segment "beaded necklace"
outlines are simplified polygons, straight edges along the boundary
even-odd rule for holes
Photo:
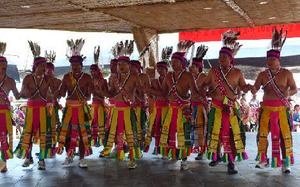
[[[174,98],[176,102],[179,106],[183,106],[183,101],[189,101],[189,97],[188,99],[184,99],[178,94],[176,86],[178,81],[179,81],[182,75],[186,70],[182,70],[179,75],[176,81],[175,78],[175,73],[174,71],[171,75],[171,81],[170,79],[171,85],[171,90],[173,94]]]
[[[132,106],[133,102],[132,99],[130,99],[128,94],[124,88],[124,87],[128,80],[131,74],[130,72],[126,73],[127,74],[128,74],[123,83],[121,84],[123,85],[120,85],[120,81],[121,77],[119,73],[118,76],[118,80],[116,84],[116,85],[118,88],[119,89],[117,94],[116,94],[117,96],[120,92],[121,94],[123,99],[125,103],[126,103],[131,106]]]

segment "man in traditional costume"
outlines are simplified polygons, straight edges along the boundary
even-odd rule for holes
[[[191,150],[191,146],[190,133],[192,118],[192,112],[190,106],[190,98],[189,91],[196,96],[198,96],[198,91],[196,87],[194,79],[191,73],[186,71],[186,68],[188,64],[185,57],[186,51],[184,52],[177,52],[172,54],[171,62],[174,72],[170,72],[164,80],[162,85],[163,91],[169,98],[169,108],[164,121],[162,128],[161,136],[159,145],[163,149],[167,148],[168,154],[172,161],[176,162],[177,160],[181,160],[181,170],[188,170],[188,165],[187,158],[190,154]],[[179,43],[178,51],[184,51],[181,49],[188,49],[195,43],[191,41],[184,41]]]
[[[137,135],[136,135],[140,145],[141,149],[143,149],[143,145],[145,140],[146,126],[147,117],[146,110],[146,101],[145,94],[144,90],[137,90],[135,94],[134,102],[133,104],[135,112],[137,116]],[[131,60],[130,63],[130,71],[133,75],[137,76],[139,80],[141,85],[145,88],[146,87],[150,87],[150,81],[148,76],[144,73],[142,73],[143,69],[143,68],[140,61],[136,60]]]
[[[194,130],[193,134],[194,139],[192,139],[193,144],[195,150],[192,150],[198,153],[197,157],[194,159],[198,160],[202,160],[206,150],[207,145],[206,143],[206,139],[207,117],[207,102],[205,98],[194,97],[192,94],[191,99],[191,104],[193,108]],[[202,45],[197,48],[196,57],[191,60],[191,65],[189,68],[190,72],[192,73],[197,87],[200,88],[207,76],[206,74],[202,72],[203,70],[203,58],[205,55],[208,49],[206,46]]]
[[[71,62],[72,71],[64,75],[61,86],[60,90],[60,94],[63,98],[68,93],[66,100],[66,104],[62,121],[62,126],[59,137],[59,143],[57,151],[58,154],[62,154],[64,146],[66,149],[67,156],[65,160],[62,164],[67,165],[73,162],[73,158],[77,145],[77,141],[79,141],[79,164],[78,164],[80,168],[85,168],[88,166],[84,160],[84,157],[92,154],[92,150],[90,144],[90,137],[89,133],[90,127],[89,121],[91,120],[91,116],[89,107],[86,101],[90,99],[91,94],[94,90],[93,82],[92,81],[91,76],[83,72],[82,73],[83,62],[85,58],[80,55],[80,52],[84,43],[84,39],[80,39],[75,42],[72,40],[67,42],[69,47],[70,47],[72,56],[69,59],[70,64]]]
[[[118,74],[117,69],[117,67],[118,57],[122,56],[122,53],[125,52],[121,49],[125,46],[123,46],[123,42],[121,41],[122,42],[117,42],[112,48],[111,52],[114,58],[110,60],[110,75],[108,79],[108,88],[110,91],[110,88],[114,86],[113,83],[115,83],[111,80],[117,79]],[[103,146],[106,146],[106,142],[108,138],[109,134],[110,125],[112,117],[112,114],[114,106],[115,101],[113,97],[109,97],[109,101],[107,115],[106,122],[105,127],[106,125],[106,130],[105,145]],[[111,152],[111,153],[104,155],[103,150],[100,153],[99,157],[110,157],[110,158],[114,157],[117,153],[118,152],[116,147],[114,147],[114,148]]]
[[[54,51],[49,51],[51,52],[46,51],[45,53],[45,57],[47,60],[46,69],[45,73],[48,77],[52,79],[53,83],[53,91],[49,89],[47,96],[47,106],[51,119],[51,126],[52,130],[50,134],[46,134],[52,139],[52,148],[55,149],[57,141],[57,131],[60,127],[60,123],[59,116],[58,112],[60,107],[57,99],[54,94],[58,90],[60,85],[61,85],[61,80],[57,78],[54,77],[55,66],[54,65],[56,54]]]
[[[22,97],[28,99],[27,104],[27,108],[24,127],[20,140],[19,144],[14,152],[18,158],[26,158],[22,166],[24,167],[28,167],[33,164],[32,151],[32,146],[33,142],[39,142],[40,150],[39,155],[38,170],[45,170],[45,158],[51,158],[53,154],[52,143],[52,139],[48,140],[46,134],[51,134],[51,125],[49,115],[47,111],[46,105],[47,101],[47,95],[49,88],[54,91],[52,79],[44,74],[46,66],[46,58],[40,56],[40,48],[38,44],[28,41],[34,57],[33,72],[24,78],[21,92]]]
[[[206,79],[202,85],[202,92],[204,87],[209,86],[209,90],[212,101],[211,109],[209,114],[208,127],[208,140],[209,144],[207,154],[208,159],[212,160],[209,165],[212,166],[216,166],[221,160],[221,145],[224,149],[223,157],[222,158],[223,162],[228,162],[228,173],[233,174],[238,172],[235,168],[234,162],[236,157],[237,157],[239,161],[247,159],[247,155],[245,151],[245,141],[243,125],[240,122],[240,112],[237,100],[239,95],[238,90],[242,90],[245,94],[247,92],[250,86],[246,84],[242,73],[240,70],[234,67],[234,56],[241,46],[236,41],[240,33],[229,30],[222,35],[223,45],[219,53],[219,64],[221,65],[210,70]]]
[[[13,158],[13,153],[12,155],[13,147],[13,129],[10,106],[10,102],[8,96],[10,91],[12,91],[17,100],[21,97],[16,87],[16,85],[15,81],[11,77],[7,76],[7,59],[3,56],[5,52],[6,48],[6,43],[0,42],[0,145],[1,145],[0,149],[1,153],[0,166],[0,171],[3,172],[7,172],[7,168],[6,163],[7,160]]]
[[[115,56],[115,58],[110,60],[110,75],[108,79],[108,86],[110,89],[113,85],[111,80],[117,78],[117,56]],[[105,123],[106,129],[106,136],[105,141],[106,139],[107,140],[108,135],[109,131],[109,127],[111,120],[112,113],[114,106],[114,104],[115,102],[113,97],[109,98],[108,110],[107,112],[106,125]],[[103,157],[103,155],[101,153],[99,157]],[[115,153],[117,153],[117,150],[115,150]],[[105,144],[106,144],[106,140],[105,142]]]
[[[163,157],[161,158],[168,158],[167,150],[166,146],[164,151],[159,145],[161,134],[161,130],[163,123],[165,117],[168,110],[169,103],[168,102],[168,97],[166,97],[162,91],[162,87],[164,79],[166,76],[168,72],[168,64],[169,58],[172,53],[172,47],[168,47],[163,49],[162,54],[162,61],[158,62],[156,65],[156,70],[159,75],[159,77],[151,81],[151,87],[147,92],[148,95],[154,95],[154,110],[153,111],[150,115],[149,125],[147,134],[144,145],[144,151],[148,153],[153,136],[155,139],[155,147],[152,154],[157,155],[161,154]],[[155,95],[151,92],[152,88],[154,91],[154,93],[161,93]]]
[[[107,83],[105,79],[104,79],[100,69],[98,65],[100,52],[100,46],[96,46],[94,52],[94,62],[95,63],[90,66],[90,71],[94,85],[95,91],[93,94],[92,105],[91,109],[92,117],[91,123],[92,133],[92,138],[91,145],[96,147],[103,146],[104,146],[105,138],[105,125],[106,119],[105,104],[103,92],[106,92],[108,88],[107,87]]]
[[[251,91],[254,94],[262,87],[264,91],[263,100],[261,108],[259,120],[258,141],[258,154],[256,160],[260,162],[255,166],[258,168],[264,168],[269,166],[267,154],[268,144],[268,138],[269,131],[271,131],[272,147],[272,167],[282,167],[282,172],[286,173],[290,173],[291,171],[290,165],[294,163],[291,128],[289,118],[289,114],[291,107],[287,98],[297,93],[297,89],[293,75],[289,70],[280,67],[280,53],[286,38],[286,33],[284,34],[282,28],[279,33],[274,27],[272,41],[272,49],[267,52],[267,69],[259,74]],[[282,159],[280,157],[280,151],[281,149]]]
[[[129,169],[133,169],[137,167],[135,159],[143,157],[142,156],[138,140],[133,135],[137,132],[136,115],[132,106],[134,99],[134,94],[136,91],[136,89],[141,90],[142,88],[139,80],[137,76],[130,73],[129,65],[130,61],[129,57],[122,56],[118,58],[118,75],[116,79],[112,79],[112,86],[109,91],[112,97],[114,97],[115,103],[115,108],[113,109],[110,127],[109,134],[106,146],[102,153],[105,156],[110,153],[114,143],[116,144],[117,153],[116,155],[118,160],[122,162],[125,158],[124,145],[124,140],[125,140],[129,149],[129,158],[130,160],[128,166]],[[132,50],[133,48],[133,42],[132,44]]]

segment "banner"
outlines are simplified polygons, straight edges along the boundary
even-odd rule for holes
[[[287,29],[288,33],[287,34],[287,38],[300,37],[300,23],[295,23],[297,24],[274,25],[266,26],[260,26],[249,28],[232,28],[232,30],[236,31],[240,31],[241,33],[239,40],[252,40],[267,39],[271,39],[272,35],[272,31],[275,26],[278,29],[282,28]],[[219,41],[221,41],[221,34],[225,32],[231,28],[226,29],[206,30],[197,31],[193,32],[180,32],[179,35],[179,41],[184,40],[191,40],[197,42]]]

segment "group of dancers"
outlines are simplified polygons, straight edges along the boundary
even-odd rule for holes
[[[35,43],[29,42],[34,58],[32,73],[24,78],[20,93],[16,88],[15,81],[6,75],[7,61],[4,55],[6,44],[1,42],[0,49],[0,116],[1,172],[7,172],[6,162],[14,156],[24,159],[23,167],[28,167],[33,164],[32,147],[35,142],[40,148],[38,170],[46,170],[45,159],[53,158],[55,154],[62,154],[65,150],[66,158],[62,164],[67,165],[73,162],[74,155],[79,153],[79,167],[84,168],[88,166],[84,160],[86,156],[93,154],[92,147],[104,146],[98,157],[113,157],[120,161],[129,158],[128,168],[133,169],[137,167],[136,159],[142,158],[143,152],[149,152],[152,138],[154,142],[153,154],[174,162],[181,160],[181,170],[188,170],[188,164],[187,159],[192,152],[197,152],[196,160],[204,159],[205,154],[210,161],[209,166],[217,166],[222,161],[228,163],[228,173],[233,174],[238,172],[234,164],[235,160],[241,161],[248,158],[245,148],[245,128],[241,120],[238,99],[241,94],[250,91],[254,94],[262,87],[264,94],[260,114],[257,144],[258,150],[256,167],[261,168],[269,167],[270,162],[273,167],[282,167],[282,171],[288,174],[291,170],[290,165],[294,163],[292,140],[289,117],[290,106],[287,98],[298,92],[292,73],[288,70],[280,67],[280,53],[285,40],[283,30],[278,31],[275,27],[273,32],[272,43],[272,49],[267,52],[266,70],[259,74],[254,85],[246,84],[243,73],[234,66],[234,57],[241,46],[237,41],[240,32],[228,31],[222,35],[223,46],[219,52],[219,66],[211,68],[207,74],[203,72],[203,60],[208,48],[202,45],[197,48],[195,58],[187,60],[186,53],[195,42],[183,41],[178,44],[178,51],[172,54],[171,48],[165,48],[162,53],[162,60],[156,63],[154,68],[143,72],[143,66],[140,60],[131,60],[129,57],[133,49],[133,41],[117,44],[113,50],[115,58],[110,61],[110,67],[111,71],[108,80],[104,79],[98,64],[100,47],[95,47],[94,54],[94,64],[90,66],[90,75],[82,72],[84,57],[80,53],[84,43],[82,39],[75,41],[71,40],[67,42],[72,54],[68,57],[72,71],[64,75],[62,81],[54,77],[54,67],[55,53],[47,51],[45,57],[40,57],[40,47]],[[12,124],[10,106],[8,95],[11,90],[16,99],[22,98],[27,99],[27,108],[24,127],[19,143],[13,151]],[[61,122],[58,116],[59,100],[62,96],[66,98],[66,103]],[[269,163],[267,152],[269,132],[271,132],[272,146],[272,159]],[[92,105],[87,104],[92,95]],[[211,105],[208,104],[207,98],[211,98]],[[104,101],[109,98],[109,105]]]

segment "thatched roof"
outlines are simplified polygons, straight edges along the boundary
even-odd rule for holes
[[[32,0],[28,1],[12,0],[1,0],[0,23],[0,28],[30,28],[79,31],[95,31],[124,32],[129,33],[134,28],[147,28],[155,30],[159,33],[205,29],[228,28],[256,26],[275,24],[294,23],[300,21],[300,5],[300,1],[296,0],[267,1],[259,0],[245,1],[247,0],[144,0],[57,0],[53,1],[45,0]]]

